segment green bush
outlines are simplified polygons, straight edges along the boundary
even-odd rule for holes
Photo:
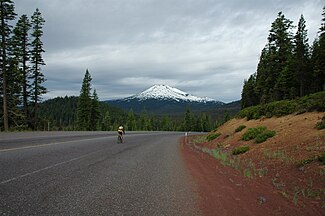
[[[257,106],[255,106],[247,108],[241,111],[239,114],[241,118],[247,117],[247,120],[256,119],[258,119],[262,117],[263,115],[262,108],[264,107],[261,105]]]
[[[207,135],[206,140],[210,142],[211,141],[217,138],[222,134],[220,133],[214,133]]]
[[[248,120],[253,119],[258,119],[264,116],[268,117],[277,116],[282,116],[295,113],[303,113],[307,111],[311,112],[314,111],[325,112],[325,91],[309,95],[293,100],[285,100],[272,102],[267,104],[263,104],[246,108],[240,111],[237,115],[237,117],[242,118],[247,118]]]
[[[268,117],[276,116],[278,117],[288,115],[294,113],[296,110],[297,104],[295,100],[285,100],[281,101],[278,101],[268,104],[265,105],[265,110],[264,115]]]
[[[236,148],[232,151],[232,152],[233,155],[237,155],[242,154],[246,152],[250,149],[249,146],[241,146]]]
[[[254,139],[260,134],[264,132],[267,128],[264,126],[259,126],[254,128],[250,128],[243,134],[242,139],[242,140],[247,141]]]
[[[241,125],[235,129],[235,131],[236,133],[241,131],[247,127],[245,125]]]
[[[302,160],[298,162],[298,165],[299,167],[304,166],[313,162],[315,160],[311,158],[307,158],[307,159]]]
[[[323,120],[321,121],[316,124],[316,128],[319,130],[325,129],[325,120]]]
[[[256,143],[261,143],[267,140],[267,139],[272,137],[276,135],[276,132],[274,131],[267,130],[261,133],[262,134],[257,135],[255,139]]]
[[[265,141],[269,138],[275,136],[276,132],[274,131],[266,130],[268,129],[264,126],[259,126],[254,128],[250,128],[243,134],[242,139],[242,140],[247,141],[254,139],[255,139],[256,143],[261,143]]]
[[[325,152],[323,152],[318,158],[318,160],[323,164],[321,165],[325,165]]]

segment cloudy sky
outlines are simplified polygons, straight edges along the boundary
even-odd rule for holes
[[[67,0],[14,0],[16,9],[19,16],[23,14],[32,15],[36,8],[40,9],[45,20],[44,33],[43,39],[45,52],[43,56],[46,64],[43,68],[43,72],[47,79],[45,85],[49,91],[45,99],[61,96],[79,95],[81,83],[87,68],[93,78],[92,87],[96,89],[101,100],[126,97],[142,91],[155,84],[167,84],[197,96],[213,98],[225,102],[229,102],[240,99],[243,82],[251,74],[255,72],[261,50],[266,44],[269,30],[279,11],[283,12],[296,26],[301,14],[305,16],[309,37],[309,44],[313,42],[320,26],[322,9],[325,4],[323,0]]]

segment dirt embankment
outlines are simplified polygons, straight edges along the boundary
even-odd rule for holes
[[[182,153],[191,173],[196,180],[201,200],[201,209],[207,215],[325,215],[325,167],[318,159],[321,154],[325,152],[325,131],[315,129],[316,123],[322,119],[325,113],[307,113],[299,115],[292,115],[279,118],[265,118],[257,120],[233,119],[214,132],[222,135],[210,142],[198,143],[199,137],[185,137],[182,144]],[[263,126],[276,132],[275,136],[259,144],[254,141],[243,141],[242,136],[248,129]],[[232,155],[232,150],[242,145],[249,146],[250,150],[245,153],[236,156]],[[246,128],[239,132],[235,132],[235,129],[244,124]]]

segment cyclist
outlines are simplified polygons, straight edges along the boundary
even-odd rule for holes
[[[122,143],[123,141],[123,134],[125,134],[125,130],[123,126],[122,125],[118,127],[118,132],[117,130],[118,134],[118,142]]]

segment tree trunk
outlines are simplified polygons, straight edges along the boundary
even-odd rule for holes
[[[3,112],[4,126],[4,130],[7,132],[9,130],[8,115],[7,98],[7,82],[6,73],[4,69],[3,74]],[[5,63],[5,61],[2,62]]]
[[[34,101],[34,117],[33,115],[34,119],[33,119],[34,121],[34,129],[38,130],[37,129],[37,121],[38,105],[38,60],[36,60],[35,65],[35,87],[34,98],[35,96]]]
[[[28,83],[27,78],[27,68],[26,61],[27,63],[26,52],[26,47],[27,42],[25,40],[24,42],[24,46],[23,63],[23,99],[24,113],[26,118],[28,119],[28,96],[27,87]]]
[[[3,32],[2,35],[2,59],[3,57],[2,62],[3,64],[1,70],[2,68],[3,88],[3,114],[4,126],[4,130],[7,131],[9,130],[8,115],[7,95],[7,74],[6,63],[7,65],[6,58],[6,41],[5,32]],[[5,25],[5,21],[3,15],[1,18],[1,27],[3,28]],[[1,0],[1,10],[5,10],[3,8],[3,3]]]

